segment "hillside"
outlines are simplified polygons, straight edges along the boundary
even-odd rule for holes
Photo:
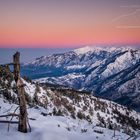
[[[31,78],[41,83],[48,83],[66,86],[72,88],[82,91],[82,90],[90,92],[94,95],[107,99],[114,101],[121,104],[132,108],[140,112],[140,50],[133,47],[126,46],[122,47],[118,47],[116,46],[100,48],[101,47],[90,47],[88,46],[86,47],[74,50],[73,51],[61,54],[56,54],[47,56],[43,56],[39,58],[32,62],[23,65],[22,75],[27,75]]]
[[[43,85],[38,84],[28,80],[22,79],[24,83],[25,87],[26,94],[26,98],[28,105],[28,114],[30,119],[30,123],[32,127],[32,131],[29,135],[24,136],[18,132],[16,132],[16,126],[12,125],[8,134],[8,136],[6,132],[7,126],[3,124],[0,128],[3,133],[0,134],[4,139],[8,139],[9,136],[13,136],[17,140],[19,136],[21,137],[25,137],[29,140],[33,135],[35,138],[35,140],[40,139],[45,139],[47,136],[50,140],[55,138],[60,139],[71,139],[71,140],[79,138],[89,140],[93,139],[126,139],[130,137],[137,137],[139,132],[140,126],[140,114],[130,109],[116,103],[95,97],[87,92],[82,92],[74,90],[69,88],[63,87],[50,87]],[[10,71],[8,67],[0,67],[0,98],[1,108],[0,113],[1,115],[7,112],[11,112],[16,107],[18,103],[17,99],[17,95],[15,91],[15,83],[13,79],[13,75]],[[114,132],[115,129],[115,137],[113,138]]]

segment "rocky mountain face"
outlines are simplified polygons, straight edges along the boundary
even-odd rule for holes
[[[105,98],[122,104],[132,108],[140,112],[140,50],[133,47],[108,47],[110,48],[88,47],[88,46],[83,48],[77,49],[73,51],[61,54],[56,54],[48,56],[43,56],[30,63],[23,65],[22,70],[23,68],[22,74],[28,76],[38,82],[43,83],[48,83],[67,86],[81,91],[88,91],[95,95],[99,97]]]
[[[110,130],[108,129],[119,131],[127,134],[128,135],[133,135],[137,133],[138,132],[136,131],[140,129],[140,114],[128,108],[110,101],[98,98],[86,92],[77,91],[69,88],[63,87],[57,87],[41,85],[28,80],[22,79],[26,93],[26,100],[28,104],[28,109],[36,109],[40,110],[40,115],[47,116],[61,116],[66,118],[70,118],[77,121],[83,120],[88,123],[87,127],[93,129],[95,133],[100,133],[102,134],[104,132],[95,129],[95,127],[103,128],[107,130]],[[2,101],[2,104],[7,102],[11,104],[18,104],[17,97],[16,88],[13,76],[8,67],[0,67],[0,101]],[[80,130],[82,133],[86,133],[89,130],[85,128]],[[67,128],[69,132],[73,128]],[[3,107],[2,105],[1,109],[1,111]]]

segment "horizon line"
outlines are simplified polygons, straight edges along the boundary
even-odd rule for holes
[[[40,49],[38,48],[43,49],[59,49],[74,48],[79,48],[88,46],[95,47],[104,47],[108,46],[109,47],[118,45],[116,46],[120,47],[124,45],[127,46],[136,46],[140,45],[140,43],[97,43],[95,44],[91,44],[75,45],[63,45],[65,46],[61,45],[0,45],[0,49],[19,49],[21,48],[26,49],[30,48],[31,49]]]

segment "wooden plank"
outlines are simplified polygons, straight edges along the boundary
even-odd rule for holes
[[[16,121],[10,121],[0,120],[0,123],[6,123],[17,124],[20,122]]]
[[[0,118],[5,117],[14,116],[18,116],[19,118],[19,115],[17,114],[8,114],[6,115],[1,115]]]
[[[21,78],[20,77],[20,53],[18,52],[16,52],[13,57],[14,69],[14,77],[16,84],[18,97],[20,110],[19,121],[18,129],[20,132],[27,133],[27,113],[26,104],[25,95],[24,84]]]

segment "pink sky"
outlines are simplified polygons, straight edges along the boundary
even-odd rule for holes
[[[69,1],[67,0],[39,0],[41,1],[33,0],[26,0],[22,1],[16,0],[7,0],[0,3],[0,46],[22,46],[26,47],[31,46],[55,46],[53,47],[62,46],[62,47],[69,46],[78,46],[88,44],[94,44],[98,43],[102,44],[117,43],[125,43],[127,44],[140,43],[140,13],[139,9],[131,8],[132,5],[140,5],[140,0],[134,0],[132,4],[132,0],[125,1],[117,0],[119,1],[109,0],[104,1],[100,0],[96,0],[92,1],[88,0],[87,1],[81,0],[82,1],[74,0]],[[120,6],[124,6],[129,4],[130,8],[123,8]],[[127,14],[129,16],[123,16]],[[135,13],[136,14],[130,14]]]

